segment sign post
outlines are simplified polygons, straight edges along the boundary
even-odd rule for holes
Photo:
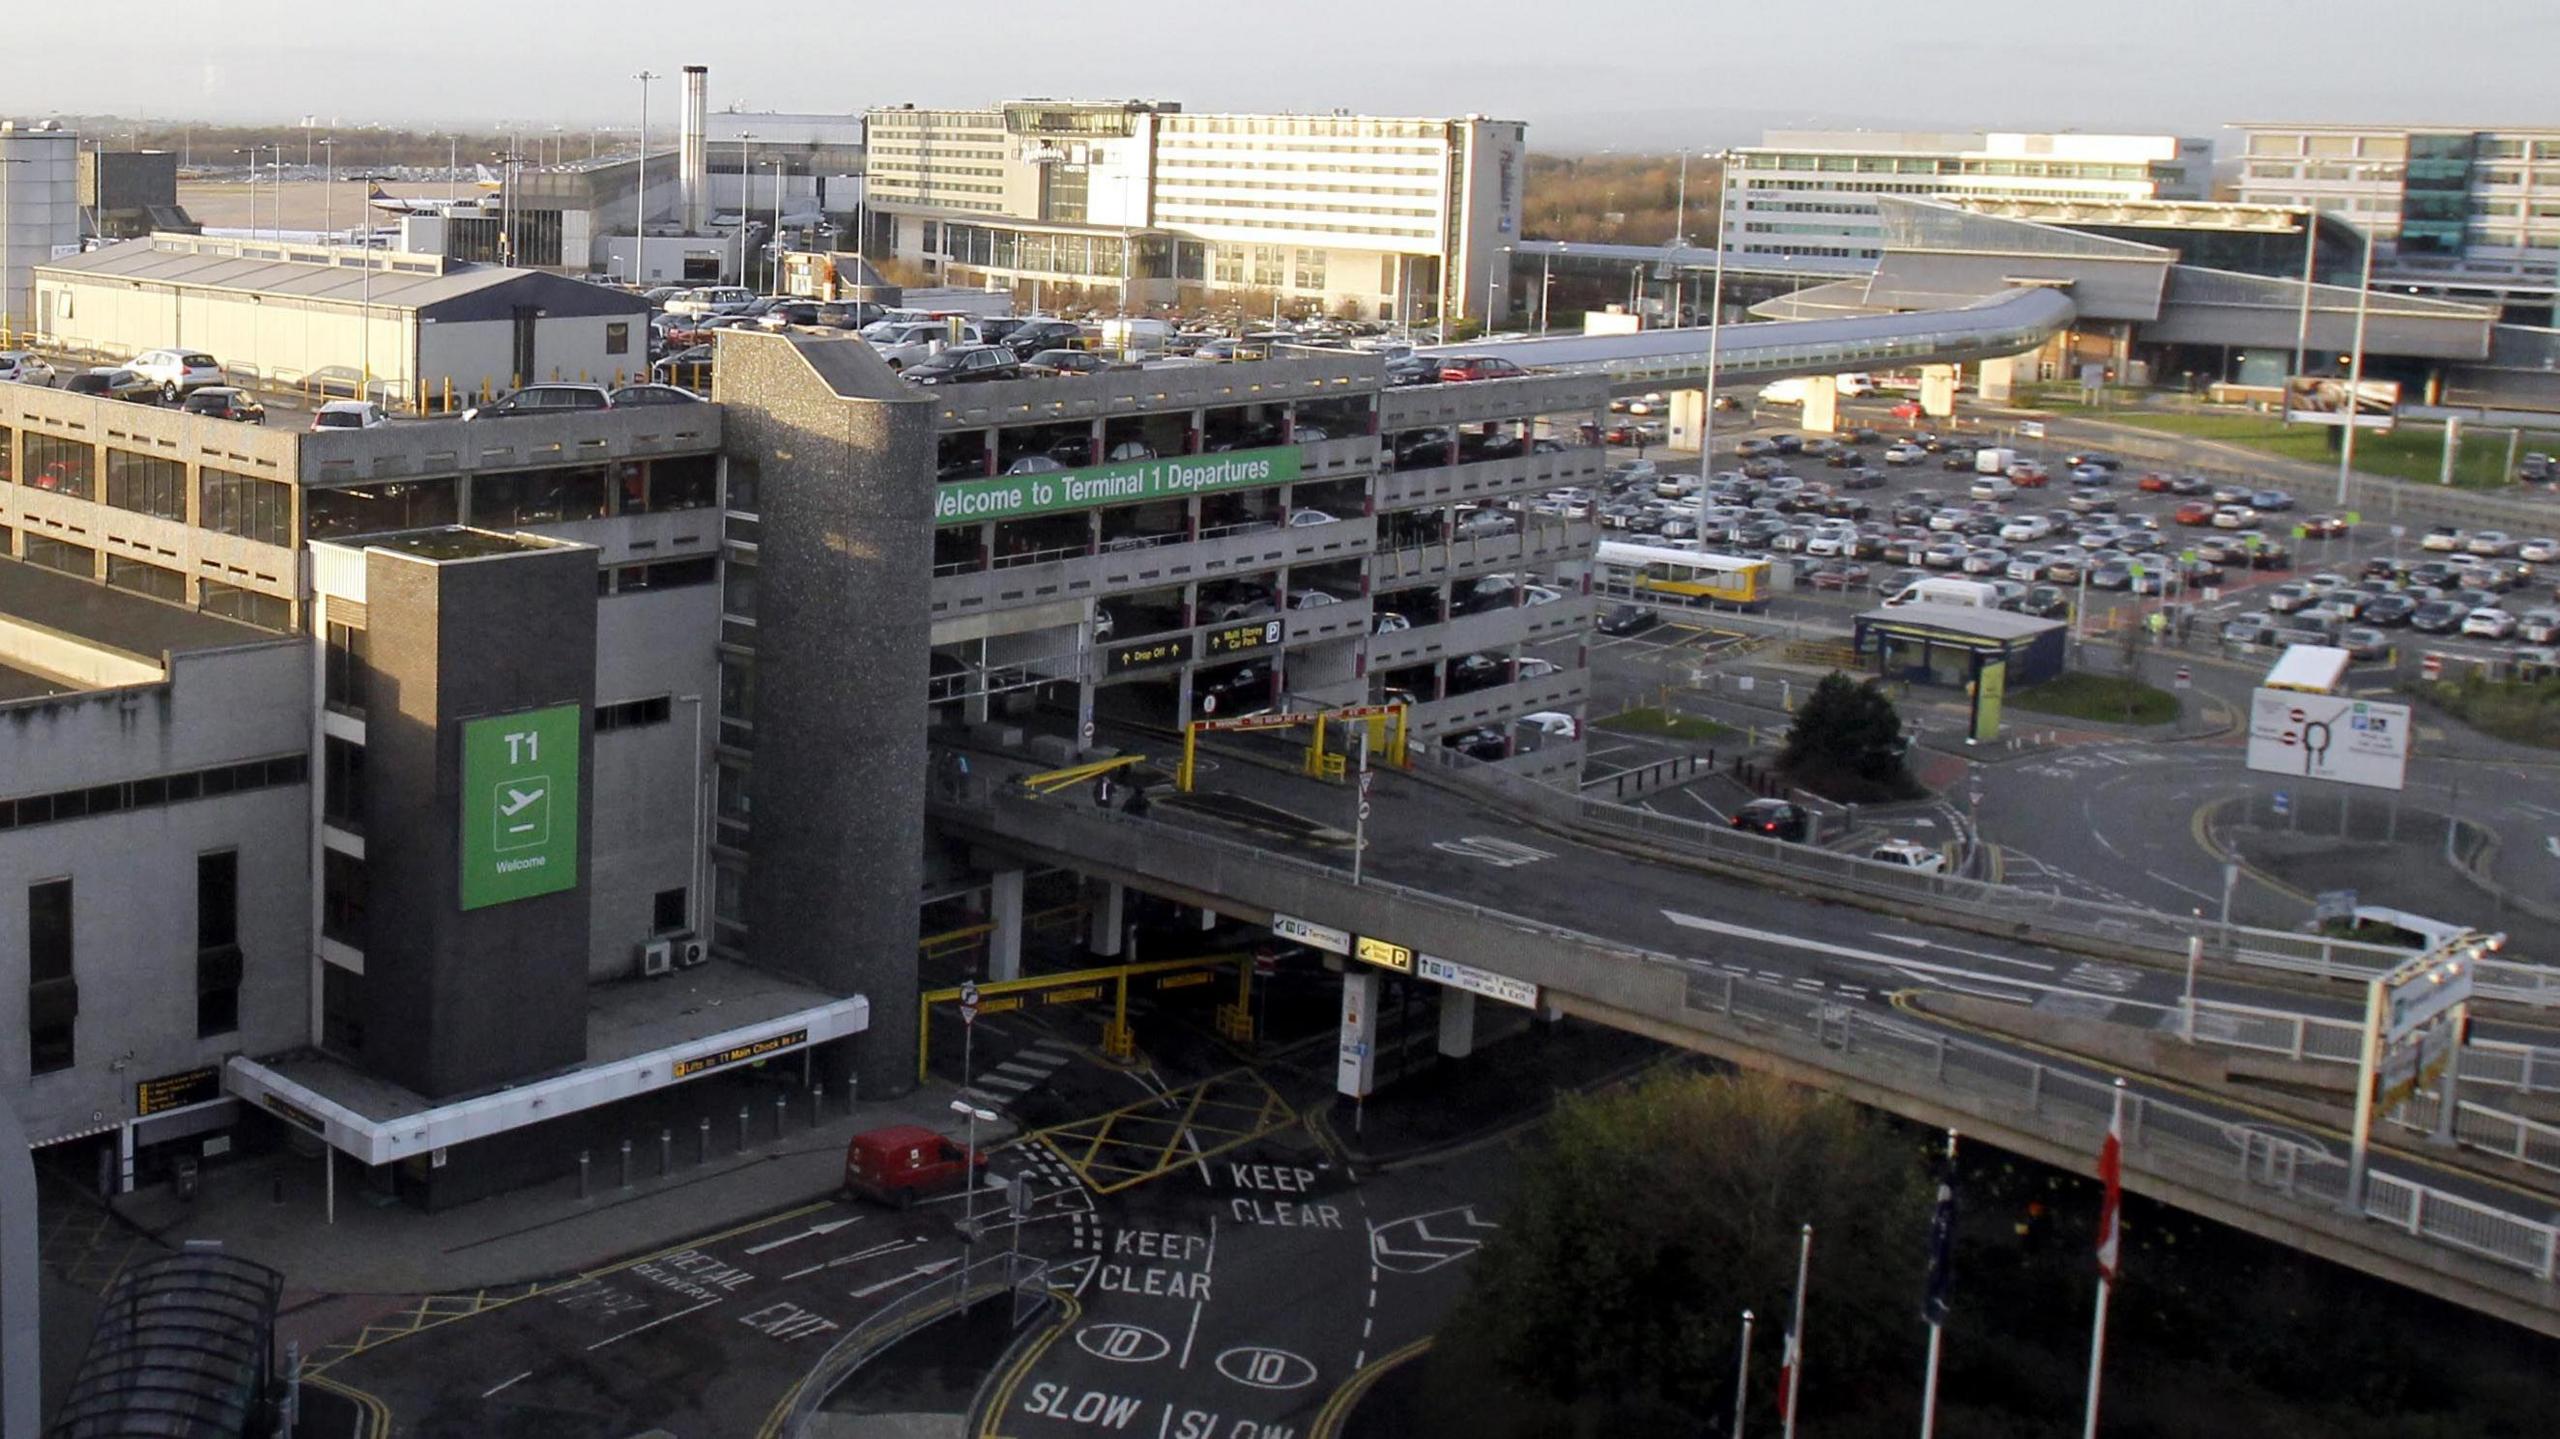
[[[1352,881],[1356,887],[1361,881],[1365,844],[1365,821],[1369,814],[1372,776],[1368,766],[1369,751],[1368,734],[1370,725],[1365,720],[1356,722],[1358,731],[1358,752]]]
[[[966,981],[960,986],[959,1009],[964,1027],[964,1048],[963,1089],[967,1088],[973,1081],[973,1058],[974,1024],[980,1009],[980,995],[974,981]]]
[[[2503,946],[2505,936],[2465,931],[2369,981],[2359,1059],[2358,1082],[2345,1205],[2350,1214],[2362,1213],[2373,1121],[2377,1111],[2391,1109],[2432,1080],[2440,1080],[2437,1133],[2449,1134],[2459,1050],[2466,1036],[2475,960]]]

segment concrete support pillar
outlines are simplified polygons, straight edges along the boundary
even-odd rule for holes
[[[973,725],[984,724],[990,720],[991,696],[987,690],[985,676],[986,651],[985,642],[981,640],[974,643],[973,663],[976,669],[973,691],[963,698],[963,717],[966,723]],[[971,683],[972,679],[964,678],[964,683]]]
[[[1112,881],[1095,882],[1090,898],[1088,952],[1097,957],[1116,958],[1122,953],[1126,891],[1122,884]]]
[[[1982,361],[1979,368],[1978,397],[1983,401],[1993,403],[2006,403],[2012,400],[2017,373],[2022,357],[2009,357]]]
[[[1673,450],[1690,453],[1697,451],[1704,433],[1706,394],[1703,390],[1680,390],[1669,393],[1666,445]]]
[[[1930,417],[1943,419],[1953,416],[1958,372],[1954,365],[1926,365],[1922,367],[1920,398],[1923,412]]]
[[[1020,978],[1024,929],[1024,896],[1026,873],[1022,868],[997,871],[991,878],[989,893],[989,917],[992,928],[988,950],[988,975],[991,980],[1010,980]]]
[[[1382,975],[1365,968],[1345,974],[1343,993],[1337,1067],[1337,1092],[1347,1097],[1364,1098],[1374,1087],[1378,1000]]]
[[[1443,986],[1441,991],[1438,1028],[1438,1053],[1447,1058],[1466,1058],[1473,1052],[1477,995],[1471,992]]]
[[[1096,732],[1095,717],[1095,698],[1097,686],[1090,676],[1078,679],[1076,752],[1081,756],[1094,744]]]
[[[1807,433],[1828,434],[1835,432],[1838,426],[1838,386],[1835,376],[1824,375],[1806,378],[1800,428]]]

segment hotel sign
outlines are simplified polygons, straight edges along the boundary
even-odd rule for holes
[[[935,494],[935,524],[946,525],[1006,520],[1108,504],[1143,503],[1205,493],[1290,483],[1300,478],[1301,452],[1295,445],[1217,454],[1163,457],[1039,474],[1011,475],[941,484]]]

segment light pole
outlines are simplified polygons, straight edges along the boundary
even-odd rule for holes
[[[2369,227],[2362,231],[2362,257],[2344,414],[2346,429],[2342,441],[2336,502],[2343,509],[2348,503],[2350,478],[2357,434],[2374,250],[2374,235]]]
[[[997,1120],[997,1114],[956,1098],[950,1105],[951,1110],[966,1117],[967,1123],[967,1150],[964,1169],[964,1217],[962,1231],[967,1248],[959,1274],[958,1292],[966,1296],[977,1234],[974,1210],[975,1196],[980,1184],[979,1157],[975,1142],[976,1126],[982,1120],[991,1124]]]
[[[750,273],[747,245],[748,212],[747,193],[752,170],[750,147],[754,135],[743,131],[740,136],[741,156],[741,203],[738,223],[739,283],[744,286]]]
[[[1697,501],[1696,537],[1703,543],[1713,470],[1712,448],[1714,436],[1720,351],[1722,284],[1726,246],[1723,233],[1724,209],[1720,202],[1713,240],[1716,248],[1711,281],[1708,364],[1700,433],[1699,490]],[[1716,152],[1720,158],[1730,152]]]
[[[649,84],[658,76],[645,69],[636,76],[642,91],[635,199],[634,263],[631,275],[635,283],[645,283],[648,275],[645,263],[646,195],[646,154],[648,123]],[[744,209],[742,189],[742,215]]]
[[[252,147],[248,150],[233,150],[234,155],[247,154],[251,157],[248,168],[249,188],[249,216],[248,227],[250,238],[254,240],[258,236],[257,215],[257,170],[256,147]]]
[[[333,215],[334,168],[334,137],[318,141],[325,165],[323,194],[324,200],[324,231],[334,234]]]
[[[1543,336],[1549,333],[1550,325],[1552,273],[1553,256],[1564,247],[1560,244],[1542,254],[1542,278],[1539,308],[1539,333]]]
[[[781,294],[782,224],[784,202],[783,189],[785,158],[771,161],[774,169],[774,223],[770,243],[772,258],[769,273],[773,295],[777,297]]]

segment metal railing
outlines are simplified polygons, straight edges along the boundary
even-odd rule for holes
[[[1679,972],[1689,1012],[1757,1027],[1742,1039],[1845,1078],[1857,1078],[1897,1093],[1922,1095],[2095,1152],[2112,1104],[2112,1083],[2070,1067],[1926,1029],[1897,1017],[1871,1016],[1808,992],[1709,969],[1702,963],[1387,881],[1368,879],[1358,888],[1422,910],[1470,917],[1522,936],[1540,938],[1596,962],[1668,967]],[[2235,1177],[2266,1203],[2337,1215],[2346,1208],[2347,1161],[2324,1145],[2256,1129],[2242,1116],[2136,1095],[2128,1106],[2127,1165],[2176,1182],[2210,1181],[2213,1192],[2227,1193]],[[1011,780],[981,772],[937,789],[934,803],[986,813],[1001,834],[1006,811],[1031,821],[1024,829],[1063,832],[1035,842],[1062,843],[1074,853],[1104,853],[1110,836],[1139,837],[1190,877],[1205,853],[1227,854],[1265,870],[1294,872],[1350,887],[1347,874],[1332,866],[1126,812],[1049,804],[1011,792]],[[2377,1168],[2369,1173],[2362,1213],[2426,1243],[2451,1248],[2550,1283],[2560,1254],[2560,1227]],[[2536,1302],[2560,1303],[2547,1289]]]
[[[968,1263],[954,1276],[936,1276],[865,1317],[814,1363],[795,1387],[780,1422],[763,1431],[785,1439],[804,1434],[831,1394],[866,1364],[893,1345],[929,1325],[1010,1291],[1017,1296],[1017,1326],[1020,1321],[1020,1300],[1031,1290],[1045,1303],[1047,1263],[1033,1256],[1007,1252]]]
[[[2453,1132],[2456,1140],[2464,1146],[2500,1156],[2526,1166],[2560,1175],[2560,1128],[2466,1100],[2458,1104]],[[2466,1070],[2470,1056],[2465,1054]]]

